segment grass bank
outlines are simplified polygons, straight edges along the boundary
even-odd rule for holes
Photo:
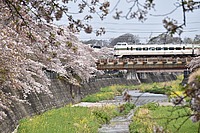
[[[110,119],[117,116],[126,114],[132,109],[136,106],[133,105],[128,103],[127,104],[117,107],[113,105],[114,106],[105,106],[100,108],[96,107],[86,108],[88,107],[73,107],[69,105],[65,107],[58,109],[53,109],[44,113],[43,114],[28,118],[21,120],[19,126],[17,133],[94,133],[98,132],[98,129],[102,124],[109,123]]]
[[[145,105],[137,109],[133,118],[133,122],[129,125],[130,131],[132,133],[153,133],[157,131],[158,132],[164,132],[162,131],[169,133],[198,133],[199,123],[192,123],[192,121],[188,118],[190,118],[190,114],[191,112],[189,108],[177,106],[178,107],[166,106],[158,106],[158,105],[154,103],[150,103],[150,104]]]
[[[104,100],[109,100],[114,99],[114,97],[118,95],[122,95],[122,92],[126,89],[132,90],[134,87],[134,85],[129,86],[123,85],[113,85],[111,86],[110,86],[103,88],[100,89],[100,92],[90,95],[89,95],[82,99],[83,102],[98,102]]]
[[[177,77],[177,80],[166,82],[162,82],[148,83],[143,83],[139,85],[133,85],[129,86],[123,85],[114,85],[103,88],[100,89],[100,92],[90,95],[89,95],[82,99],[83,102],[96,102],[104,100],[109,100],[114,99],[114,97],[118,95],[122,95],[122,93],[125,89],[132,90],[139,90],[142,92],[147,92],[159,94],[165,94],[172,98],[175,97],[180,96],[184,96],[184,92],[185,88],[181,85],[181,83],[183,79],[183,75],[181,75]]]
[[[111,118],[121,115],[127,114],[135,106],[128,103],[119,107],[113,106],[106,106],[102,108],[92,107],[93,108],[81,107],[73,107],[69,105],[65,107],[58,109],[54,109],[46,112],[40,115],[24,119],[20,121],[20,125],[17,133],[93,133],[97,132],[99,127],[103,124],[109,122]],[[171,92],[178,92],[178,91],[182,92],[184,89],[180,84],[182,80],[181,75],[176,81],[164,82],[162,83],[144,84],[128,86],[124,85],[115,85],[103,88],[102,87],[100,92],[92,95],[87,96],[81,101],[90,102],[97,102],[102,100],[106,100],[113,99],[117,95],[121,95],[125,89],[132,90],[140,90],[144,92],[150,92],[173,95]],[[165,126],[161,123],[166,123],[166,120],[157,121],[153,121],[145,118],[146,116],[154,118],[154,116],[165,114],[169,114],[166,111],[172,107],[157,107],[157,105],[150,105],[152,106],[145,105],[148,107],[143,107],[136,111],[136,115],[140,116],[141,114],[142,120],[138,119],[139,117],[134,117],[135,124],[133,122],[130,126],[131,131],[134,132],[136,128],[140,133],[148,131],[151,133],[153,125],[157,125],[163,127]],[[175,113],[172,115],[176,116],[181,113]],[[192,123],[186,124],[191,126]],[[196,127],[194,124],[194,131]],[[161,116],[163,117],[169,117],[168,116]],[[175,124],[179,122],[176,121]],[[159,113],[162,112],[162,114]],[[186,121],[189,122],[191,121]]]
[[[173,96],[177,94],[181,95],[182,93],[185,89],[181,84],[181,83],[183,79],[183,75],[179,75],[176,80],[171,81],[167,82],[158,82],[150,83],[146,84],[148,83],[143,83],[139,85],[132,87],[132,89],[137,89],[143,92],[149,92],[159,94],[164,94]]]

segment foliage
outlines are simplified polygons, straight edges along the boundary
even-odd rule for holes
[[[179,75],[176,80],[167,82],[162,82],[146,83],[142,83],[139,85],[133,86],[132,89],[136,89],[139,90],[143,92],[147,92],[159,94],[165,94],[170,96],[171,95],[175,95],[175,92],[183,93],[185,89],[181,84],[181,83],[183,79],[183,75]]]
[[[109,100],[114,99],[114,95],[115,97],[114,92],[99,92],[91,95],[89,95],[82,99],[82,102],[96,102],[104,100]]]
[[[193,58],[188,66],[188,68],[189,68],[192,73],[193,71],[193,74],[191,75],[198,74],[199,74],[198,68],[200,68],[200,64],[199,63],[200,59],[199,55],[198,57],[195,57]],[[190,75],[190,77],[191,77],[191,76]],[[193,80],[193,79],[192,78],[192,80]]]
[[[150,103],[149,103],[142,106],[142,108],[147,108],[149,110],[156,110],[158,107],[159,106],[158,103],[152,103],[154,102]]]
[[[193,40],[191,38],[187,37],[185,37],[183,41],[184,44],[192,44],[193,42]],[[196,44],[196,42],[193,43]]]
[[[170,92],[170,98],[183,97],[187,96],[186,95],[184,91],[172,91],[174,92]]]
[[[184,87],[181,84],[181,83],[183,76],[179,76],[177,79],[177,80],[169,82],[161,83],[145,84],[141,84],[132,88],[140,90],[146,92],[156,93],[167,94],[174,104],[184,104],[187,102],[193,112],[191,115],[191,120],[194,122],[199,122],[200,118],[200,102],[199,98],[200,92],[199,86],[200,87],[199,81],[200,69],[195,70],[190,76],[188,82],[190,84]]]
[[[13,111],[8,108],[15,105],[11,104],[14,102],[21,102],[29,104],[27,99],[29,94],[34,93],[42,93],[51,97],[54,95],[49,89],[51,83],[50,79],[55,78],[62,79],[67,82],[74,85],[79,85],[83,82],[88,82],[90,78],[94,76],[96,73],[101,74],[103,73],[97,70],[96,67],[95,62],[97,58],[104,54],[104,52],[99,52],[94,50],[88,46],[84,45],[78,41],[77,37],[69,31],[69,29],[63,26],[56,26],[51,24],[47,24],[40,22],[34,22],[32,18],[26,13],[22,15],[27,19],[21,20],[14,20],[19,16],[11,16],[11,10],[4,4],[8,4],[1,1],[0,4],[0,21],[1,19],[0,28],[1,29],[0,36],[0,63],[1,61],[0,70],[0,111],[0,121],[8,116],[6,112]],[[13,2],[11,7],[13,11],[17,11],[12,7],[18,4],[24,3],[22,1],[4,0],[4,2]],[[13,93],[9,93],[6,89],[14,90],[18,90],[24,94],[20,95]],[[21,14],[26,8],[20,8]],[[40,1],[43,3],[41,5],[49,0],[44,0],[46,1]],[[29,25],[24,24],[25,20]],[[52,76],[54,74],[60,76]]]
[[[146,92],[158,94],[169,94],[170,90],[169,91],[170,86],[164,87],[153,86],[153,87],[147,90],[144,90],[144,92]]]
[[[199,123],[192,123],[189,118],[191,117],[191,113],[192,113],[189,108],[185,107],[182,107],[178,106],[176,107],[159,107],[154,111],[151,112],[151,116],[154,116],[152,117],[158,120],[156,122],[165,129],[169,130],[171,132],[175,132],[180,133],[184,132],[189,133],[194,132],[198,132]],[[161,112],[163,113],[160,113]]]
[[[199,76],[200,74],[200,70],[199,68],[191,74],[189,78],[188,83],[190,85],[188,85],[186,90],[185,93],[190,99],[190,107],[193,112],[193,116],[191,118],[192,121],[195,122],[200,122],[200,97],[199,99],[200,95],[200,80]]]
[[[146,108],[140,108],[134,113],[133,122],[129,125],[129,129],[130,133],[153,133],[153,125],[156,123],[154,123],[148,119],[145,119],[145,117],[149,117],[149,110]]]
[[[20,125],[18,131],[20,133],[53,133],[58,132],[62,133],[78,132],[90,132],[95,131],[97,130],[99,125],[92,113],[89,108],[83,107],[76,107],[66,106],[66,107],[58,109],[55,109],[48,111],[41,115],[35,116],[31,118],[27,118],[20,121]]]
[[[14,21],[16,25],[21,26],[29,26],[29,22],[27,20],[27,14],[29,14],[32,19],[36,22],[43,22],[44,19],[47,23],[51,23],[52,21],[59,20],[64,16],[67,17],[68,21],[66,23],[71,32],[79,32],[83,29],[86,33],[91,33],[93,30],[91,25],[89,25],[87,21],[93,18],[91,14],[95,14],[100,17],[99,18],[103,19],[108,13],[108,8],[110,7],[110,3],[108,1],[102,2],[95,0],[93,0],[90,2],[84,0],[82,1],[62,0],[63,1],[51,0],[43,0],[45,1],[37,0],[33,1],[25,0],[18,1],[12,0],[5,0],[0,3],[1,11],[1,12],[6,11],[7,13],[7,17],[10,18]],[[81,19],[77,19],[75,14],[83,14],[84,10],[88,10],[89,12],[90,13],[80,16],[82,17]],[[103,28],[101,28],[95,33],[100,35],[105,32]],[[75,10],[69,7],[74,6],[77,8]]]
[[[78,39],[69,32],[78,32],[83,30],[87,33],[92,33],[93,29],[91,25],[88,24],[89,20],[93,18],[91,14],[95,14],[102,19],[109,13],[110,2],[106,1],[93,0],[89,1],[81,0],[82,1],[64,0],[60,1],[54,0],[37,0],[33,1],[27,0],[4,0],[0,2],[0,21],[1,19],[0,27],[1,31],[0,36],[0,56],[1,54],[0,79],[1,87],[0,89],[1,99],[0,103],[2,110],[10,111],[6,106],[11,106],[12,101],[21,101],[26,100],[27,94],[34,93],[44,93],[53,96],[49,89],[50,81],[43,71],[46,70],[57,73],[64,77],[71,83],[77,85],[81,82],[87,82],[94,72],[98,72],[95,68],[96,52],[92,51],[89,47],[84,47],[77,41]],[[131,19],[135,18],[141,21],[145,21],[149,10],[153,9],[155,5],[155,0],[146,0],[143,4],[136,0],[132,1],[127,1],[131,6],[125,14],[121,10],[116,10],[114,17],[116,19],[122,18]],[[184,0],[176,2],[175,7],[183,9],[183,24],[179,25],[177,21],[168,18],[164,19],[163,23],[168,33],[173,34],[176,32],[180,34],[183,27],[186,23],[186,17],[185,13],[199,9],[200,1]],[[68,19],[67,22],[69,28],[62,27],[58,27],[47,23],[50,23],[54,20],[60,20],[63,16],[64,13]],[[18,97],[11,94],[7,94],[4,90],[8,87],[9,88],[23,90],[24,94],[22,99],[18,99]],[[74,19],[74,14],[82,13],[88,9],[89,14],[83,16],[83,18]],[[193,68],[199,67],[198,58],[196,61],[192,61],[191,66]],[[105,33],[105,29],[101,27],[96,33],[97,36]],[[78,7],[72,14],[70,6],[74,4]],[[0,120],[6,116],[4,112],[0,111]],[[195,40],[198,42],[198,35]],[[196,98],[193,95],[187,95]],[[45,24],[43,20],[47,20]],[[119,5],[117,4],[115,8]]]
[[[54,96],[49,89],[50,83],[51,83],[49,78],[55,78],[50,75],[56,74],[63,79],[71,84],[76,85],[80,85],[80,82],[87,82],[96,72],[100,73],[95,67],[95,62],[99,54],[93,50],[88,46],[81,44],[73,34],[69,33],[69,30],[63,27],[62,26],[63,30],[56,26],[52,25],[43,25],[41,28],[41,25],[30,22],[31,26],[34,30],[32,34],[36,40],[33,41],[29,39],[26,34],[28,30],[27,27],[23,27],[21,32],[18,33],[9,26],[11,25],[4,26],[0,24],[1,31],[0,40],[0,53],[1,57],[0,60],[1,64],[0,69],[0,81],[1,85],[0,89],[1,97],[0,104],[3,109],[9,111],[8,107],[14,105],[11,105],[13,101],[16,102],[26,102],[28,94],[33,93],[43,93],[52,97]],[[21,96],[14,96],[13,97],[14,93],[8,93],[5,88],[20,90],[24,94]],[[6,115],[0,115],[0,119]],[[62,34],[58,33],[62,30]],[[65,44],[68,42],[69,46]],[[68,47],[72,45],[72,48]],[[48,39],[50,36],[51,40]],[[2,19],[3,19],[1,15],[0,17]],[[51,34],[48,32],[51,31]]]
[[[29,22],[27,20],[27,14],[29,14],[32,19],[36,22],[41,22],[45,19],[47,23],[51,23],[52,21],[59,20],[64,16],[68,19],[66,23],[71,32],[79,32],[83,30],[87,33],[92,33],[93,29],[91,25],[87,21],[93,19],[94,15],[98,16],[102,20],[109,14],[113,13],[109,11],[112,4],[108,1],[104,1],[104,2],[97,0],[86,1],[86,0],[77,1],[69,0],[64,0],[60,1],[54,0],[43,0],[45,1],[37,0],[34,1],[24,0],[17,1],[13,0],[5,0],[0,3],[1,11],[7,13],[6,17],[11,18],[19,28],[21,26],[28,26]],[[114,13],[113,18],[116,19],[124,18],[128,20],[131,19],[137,19],[143,23],[147,18],[148,12],[154,8],[157,3],[153,0],[147,0],[143,2],[137,0],[127,1],[125,2],[131,6],[125,11],[119,9],[119,5],[123,5],[122,1],[116,1],[116,5],[112,5],[116,10]],[[178,8],[182,8],[183,17],[184,17],[182,24],[178,24],[176,20],[165,18],[163,21],[163,25],[166,29],[168,33],[172,34],[176,33],[180,34],[184,25],[186,25],[186,12],[192,12],[197,9],[199,9],[200,2],[191,0],[183,0],[181,1],[177,1],[174,3],[175,9],[168,14],[172,13]],[[105,29],[101,27],[96,31],[96,35],[101,35],[105,33]],[[8,21],[7,23],[13,23]],[[162,15],[166,16],[169,14]],[[74,8],[70,8],[73,6]],[[89,12],[85,14],[85,12]]]
[[[200,35],[196,35],[194,39],[194,43],[196,44],[200,44]]]
[[[180,107],[164,106],[160,106],[150,103],[152,104],[145,105],[139,108],[138,109],[135,113],[134,118],[133,116],[133,121],[130,125],[130,131],[131,133],[135,132],[146,133],[146,132],[151,133],[158,131],[163,132],[182,133],[182,132],[187,133],[194,132],[198,132],[198,123],[193,123],[189,120],[191,112],[189,108],[185,107]],[[153,105],[153,109],[152,107],[151,105]]]
[[[110,115],[103,111],[94,111],[93,113],[98,120],[101,124],[105,123],[108,124],[111,119]]]
[[[185,90],[185,88],[181,86],[182,78],[183,80],[183,75],[181,75],[177,77],[177,80],[168,82],[163,82],[151,83],[149,84],[143,83],[139,85],[133,85],[129,86],[121,85],[115,85],[99,89],[101,91],[95,94],[89,95],[82,99],[82,101],[87,102],[97,102],[103,100],[109,100],[114,98],[114,96],[118,95],[122,95],[122,93],[125,89],[132,90],[139,90],[143,92],[147,92],[159,94],[165,94],[171,97],[172,98],[176,96],[182,96]]]
[[[95,117],[101,125],[104,124],[108,124],[110,122],[111,118],[115,117],[116,116],[120,115],[118,111],[116,110],[116,106],[103,106],[105,107],[97,108],[99,107],[94,108],[93,112],[92,112]]]
[[[98,118],[99,122],[103,124],[103,123],[107,123],[108,124],[111,119],[112,118],[116,116],[120,116],[127,115],[131,110],[135,108],[135,105],[131,103],[127,103],[129,102],[126,103],[118,106],[117,107],[117,109],[113,110],[113,109],[113,107],[115,107],[116,109],[116,107],[114,106],[113,106],[103,107],[104,108],[112,108],[112,109],[108,110],[106,110],[106,111],[100,108],[95,109],[95,111],[93,112],[96,117]],[[100,117],[100,121],[99,119]]]
[[[123,115],[124,115],[128,114],[131,110],[135,108],[135,105],[129,102],[126,102],[126,103],[119,106],[118,109],[119,107],[119,112]]]
[[[29,118],[24,119],[20,121],[20,125],[18,129],[18,133],[57,133],[55,132],[64,133],[76,133],[74,132],[80,133],[97,132],[100,125],[103,124],[108,123],[110,119],[118,114],[116,108],[116,106],[107,106],[100,108],[94,107],[90,108],[84,107],[75,107],[68,106],[58,109],[54,109],[46,112],[40,115]]]
[[[126,89],[130,89],[134,86],[117,85],[113,85],[111,86],[110,86],[103,88],[100,89],[100,92],[90,95],[89,95],[82,99],[83,102],[97,102],[103,100],[109,100],[114,99],[114,96],[119,95],[121,95],[124,90]]]
[[[174,44],[178,44],[182,43],[182,41],[180,37],[173,37],[169,35],[165,34],[161,34],[157,36],[152,38],[148,41],[148,44],[169,44],[173,43]]]
[[[119,110],[115,108],[119,108],[114,105],[99,107],[89,107],[91,108],[83,107],[73,107],[69,105],[65,107],[58,109],[53,109],[46,112],[40,115],[35,116],[30,118],[22,119],[20,122],[19,128],[18,129],[18,133],[56,133],[54,132],[65,133],[93,133],[97,132],[99,127],[103,124],[108,124],[111,119],[112,118],[121,115],[127,114],[132,109],[135,107],[133,104],[128,103],[123,105],[124,106],[124,110],[123,112],[119,112]]]

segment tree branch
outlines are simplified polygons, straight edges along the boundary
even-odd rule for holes
[[[185,1],[181,0],[182,4],[180,5],[182,5],[183,15],[183,24],[182,25],[186,26],[186,17],[185,12],[186,10],[184,6],[184,2]]]

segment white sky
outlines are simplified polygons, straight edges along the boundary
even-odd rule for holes
[[[95,14],[93,20],[88,22],[94,27],[92,28],[97,29],[101,27],[105,27],[106,31],[106,34],[99,37],[95,36],[95,33],[91,34],[87,34],[83,32],[81,32],[77,35],[80,40],[99,39],[108,40],[111,38],[115,38],[123,34],[128,33],[139,36],[141,42],[145,42],[144,43],[148,41],[149,37],[153,37],[158,35],[166,31],[163,26],[162,21],[166,16],[153,16],[149,15],[147,16],[147,20],[143,23],[135,19],[129,20],[124,19],[116,20],[112,18],[114,12],[111,13],[113,14],[109,14],[102,22],[99,17]],[[184,27],[184,31],[181,35],[181,38],[190,37],[190,38],[194,38],[196,34],[200,35],[200,9],[199,9],[192,12],[186,13],[186,27]],[[162,15],[170,12],[176,7],[172,4],[178,0],[155,0],[155,10],[150,11],[149,14],[158,15]],[[181,8],[167,16],[176,20],[180,23],[184,22],[183,21],[182,9]],[[131,5],[131,3],[127,3],[126,1],[132,1],[130,0],[121,0],[119,4],[118,5],[118,9],[125,11],[123,12],[125,13]],[[111,3],[111,9],[110,7],[111,11],[116,4],[118,0],[109,0]],[[62,18],[58,23],[59,24],[63,24],[67,21],[66,18]],[[85,15],[79,14],[78,13],[77,18],[78,18]],[[76,10],[74,6],[72,4],[71,9]]]

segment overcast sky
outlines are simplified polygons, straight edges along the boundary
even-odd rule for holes
[[[161,16],[170,12],[174,9],[175,9],[174,2],[176,2],[176,0],[155,0],[156,5],[155,6],[155,10],[150,11],[149,14],[153,14],[154,15],[149,15],[147,16],[147,20],[143,23],[135,19],[129,20],[124,19],[116,20],[112,18],[114,11],[110,14],[102,21],[98,17],[97,15],[93,15],[94,19],[88,22],[92,25],[94,29],[97,29],[101,27],[105,27],[106,31],[106,34],[99,37],[95,36],[95,34],[87,34],[83,32],[82,32],[78,34],[77,35],[80,40],[99,39],[104,39],[108,40],[111,38],[115,38],[121,35],[126,33],[130,33],[139,37],[142,43],[143,42],[147,42],[150,37],[153,37],[158,35],[166,31],[163,26],[162,21],[167,16],[176,20],[180,23],[184,22],[183,21],[182,9],[178,9],[174,12],[172,14],[165,16]],[[198,9],[191,13],[186,13],[187,20],[186,27],[184,27],[184,31],[181,35],[181,38],[190,37],[190,38],[194,38],[196,34],[200,35],[200,9]],[[118,3],[118,8],[119,10],[123,10],[125,14],[131,5],[131,3],[127,3],[126,1],[132,1],[130,0],[121,0],[119,4]],[[111,4],[110,12],[111,11],[112,11],[118,0],[110,0]],[[65,17],[60,21],[57,23],[62,25],[67,21]],[[76,9],[72,4],[71,9],[76,10]],[[79,14],[77,17],[78,18],[84,15]],[[162,15],[160,16],[153,16],[155,15]]]

